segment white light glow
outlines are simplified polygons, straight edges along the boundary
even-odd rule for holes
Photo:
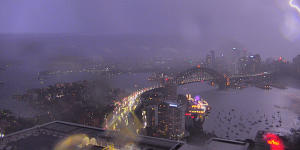
[[[290,0],[289,3],[290,7],[291,7],[297,10],[297,11],[300,15],[300,7],[295,4],[294,1],[295,0]]]
[[[177,105],[175,104],[169,104],[170,107],[177,107]]]

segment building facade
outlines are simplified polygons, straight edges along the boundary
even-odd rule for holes
[[[174,91],[174,89],[163,88],[159,88],[147,92],[142,95],[141,100],[142,104],[140,109],[142,113],[141,119],[143,123],[144,127],[141,133],[150,136],[165,138],[174,140],[178,140],[182,139],[185,135],[185,119],[186,105],[187,99],[186,101],[185,97],[180,96],[174,99],[174,95],[170,97],[170,91]]]
[[[300,55],[297,55],[293,60],[294,69],[298,76],[299,74],[300,76]]]

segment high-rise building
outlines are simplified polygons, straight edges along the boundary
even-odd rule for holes
[[[177,97],[177,86],[172,84],[167,84],[165,88],[167,93],[166,92],[167,99],[176,101]]]
[[[238,73],[241,74],[251,74],[258,73],[260,71],[261,67],[261,58],[259,54],[255,54],[257,55],[253,55],[240,58],[238,62]]]
[[[216,62],[216,60],[215,51],[213,50],[210,51],[211,55],[211,59],[212,67],[214,67]]]
[[[232,55],[234,60],[238,60],[241,56],[241,50],[237,48],[232,48]]]
[[[293,60],[293,62],[294,68],[297,74],[299,75],[300,73],[300,55],[297,55]]]
[[[266,64],[264,69],[269,72],[276,72],[278,74],[283,74],[281,75],[287,74],[290,70],[291,69],[288,61],[281,56],[280,57],[273,59],[275,58],[271,58],[267,60],[265,64]]]
[[[216,57],[216,60],[214,69],[217,70],[219,71],[217,72],[226,72],[228,68],[226,67],[228,67],[227,64],[225,57],[221,55],[220,57]]]
[[[241,56],[241,50],[237,48],[232,48],[232,52],[231,50],[232,54],[231,52],[232,57],[230,61],[230,66],[229,68],[231,73],[234,74],[238,74],[238,62]]]
[[[184,115],[185,111],[185,107],[179,103],[174,103],[176,102],[166,100],[160,103],[157,108],[158,108],[158,112],[157,119],[158,123],[157,130],[157,134],[161,137],[167,138],[171,139],[176,140],[180,139],[184,137],[185,127],[185,117]]]
[[[173,90],[166,87],[162,88],[154,89],[150,91],[144,93],[141,97],[142,104],[141,108],[142,116],[142,121],[144,125],[144,129],[142,131],[143,134],[150,136],[160,137],[169,139],[178,140],[185,136],[185,117],[186,105],[187,101],[184,96],[180,96],[175,99],[174,98],[170,99],[169,92]]]
[[[212,67],[213,59],[212,61],[212,57],[209,53],[208,55],[207,53],[205,63],[206,63],[206,67]]]

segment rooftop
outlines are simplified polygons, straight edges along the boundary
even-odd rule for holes
[[[31,128],[23,130],[7,135],[4,138],[0,138],[0,150],[65,150],[66,146],[62,149],[57,148],[59,145],[68,143],[68,144],[77,142],[77,147],[67,147],[73,150],[101,150],[109,147],[113,147],[117,149],[128,149],[131,147],[138,150],[204,150],[208,150],[212,149],[217,150],[224,150],[228,149],[233,150],[246,150],[249,146],[249,144],[245,142],[237,141],[215,138],[210,139],[207,143],[201,146],[195,146],[187,144],[183,142],[146,136],[133,136],[129,134],[113,131],[72,123],[60,121],[56,121],[48,123]],[[86,147],[78,147],[78,140],[80,144]]]
[[[176,150],[180,148],[183,144],[182,142],[174,141],[152,137],[144,136],[129,137],[125,137],[123,134],[120,139],[120,133],[114,131],[110,131],[88,126],[60,121],[56,121],[37,126],[7,135],[4,138],[0,139],[0,149],[9,150],[53,150],[58,144],[67,139],[75,135],[87,135],[81,141],[87,140],[86,138],[90,139],[95,138],[96,142],[99,147],[97,148],[93,147],[92,149],[103,149],[99,146],[105,147],[112,146],[116,148],[122,148],[126,149],[126,146],[130,145],[130,144],[139,149],[156,150]]]

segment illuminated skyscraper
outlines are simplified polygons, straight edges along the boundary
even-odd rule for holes
[[[184,137],[185,133],[185,117],[186,105],[187,101],[184,96],[180,97],[169,99],[170,98],[168,94],[170,89],[164,88],[160,88],[156,89],[147,92],[142,95],[142,107],[141,111],[143,115],[142,119],[144,124],[144,128],[145,128],[143,133],[149,136],[161,137],[169,139],[178,140]]]
[[[185,127],[185,119],[184,115],[185,111],[185,106],[178,103],[175,103],[171,101],[164,101],[158,105],[158,113],[157,117],[158,119],[157,134],[161,137],[167,138],[175,140],[182,139],[180,138],[184,137]]]

